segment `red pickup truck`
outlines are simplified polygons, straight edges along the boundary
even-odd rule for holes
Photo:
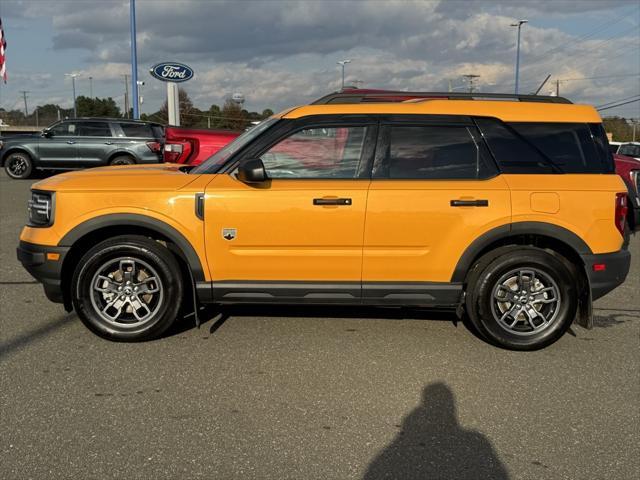
[[[165,129],[165,141],[163,151],[163,161],[169,163],[177,163],[193,165],[198,165],[229,143],[242,133],[238,131],[224,130],[196,129],[167,126]]]

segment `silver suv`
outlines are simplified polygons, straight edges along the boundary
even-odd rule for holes
[[[65,170],[108,165],[122,165],[140,163],[158,163],[162,161],[161,155],[164,138],[164,131],[162,125],[146,122],[122,119],[96,118],[78,118],[65,120],[55,123],[38,134],[7,137],[0,141],[0,164],[11,178],[18,179],[28,178],[35,169]]]

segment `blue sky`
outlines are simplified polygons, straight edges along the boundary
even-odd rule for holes
[[[335,62],[343,57],[354,59],[347,67],[347,83],[360,80],[363,87],[420,90],[444,90],[450,81],[459,90],[466,88],[461,75],[477,72],[479,91],[514,91],[515,30],[508,24],[519,17],[530,20],[522,29],[521,87],[524,94],[534,89],[550,73],[551,83],[560,78],[561,93],[573,100],[597,105],[640,94],[640,4],[636,1],[564,0],[528,2],[470,1],[414,2],[410,1],[214,2],[195,0],[137,0],[139,75],[145,82],[143,112],[156,111],[164,99],[164,86],[147,74],[150,64],[167,60],[181,61],[194,67],[196,77],[184,85],[197,107],[205,109],[239,91],[246,95],[248,109],[281,108],[311,100],[339,87],[339,69]],[[95,96],[111,96],[122,105],[124,94],[124,74],[129,72],[129,48],[128,0],[1,0],[0,11],[7,41],[8,84],[0,86],[0,106],[6,109],[23,108],[21,90],[28,90],[29,110],[38,104],[53,103],[71,106],[71,85],[64,73],[79,72],[76,87],[78,95],[89,95],[89,76],[93,76],[93,91]],[[640,118],[640,102],[605,112]],[[549,84],[541,93],[552,90]]]

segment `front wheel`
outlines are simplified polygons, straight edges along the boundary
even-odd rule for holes
[[[30,156],[28,154],[21,152],[16,152],[8,155],[4,164],[7,175],[14,179],[26,179],[30,177],[33,171],[33,163]]]
[[[466,297],[467,309],[472,324],[489,342],[501,347],[513,350],[534,350],[546,347],[560,338],[568,329],[576,314],[578,293],[576,287],[578,283],[574,269],[564,260],[542,249],[531,247],[520,247],[506,252],[488,263],[480,261],[476,266],[477,270],[471,275]]]
[[[111,340],[133,342],[153,339],[165,332],[177,318],[182,299],[183,287],[179,266],[172,253],[159,243],[142,236],[129,235],[115,237],[102,242],[89,250],[79,262],[72,280],[72,303],[79,317],[88,328],[100,336]]]

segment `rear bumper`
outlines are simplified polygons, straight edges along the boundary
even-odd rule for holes
[[[47,297],[50,300],[57,303],[63,303],[62,282],[62,267],[64,259],[71,247],[59,247],[38,245],[20,241],[17,251],[17,257],[27,271],[38,281],[42,283]]]
[[[631,254],[627,249],[612,253],[589,255],[582,255],[591,289],[592,299],[595,300],[602,297],[613,290],[624,282],[630,269],[630,264]],[[605,265],[604,270],[594,270],[594,265]]]

